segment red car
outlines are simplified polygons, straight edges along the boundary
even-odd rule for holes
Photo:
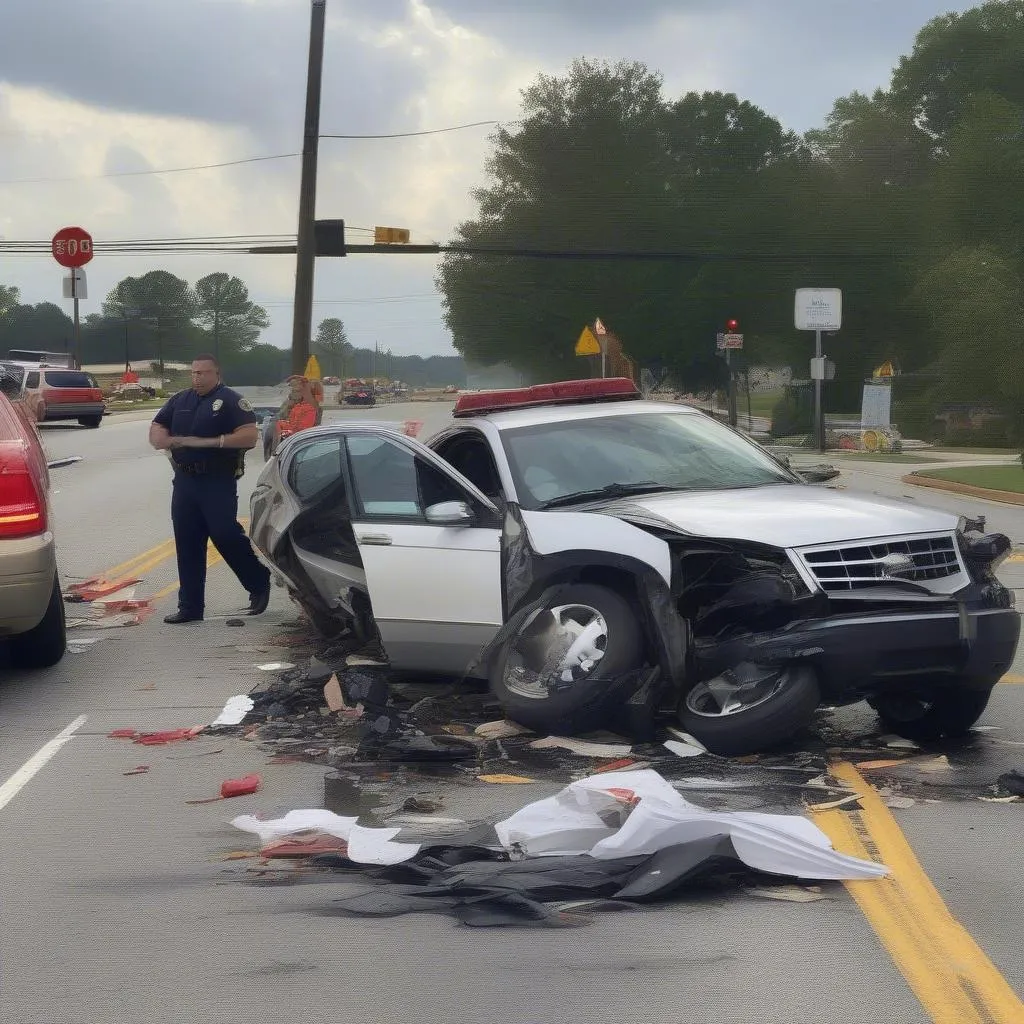
[[[0,638],[5,639],[12,666],[23,669],[39,669],[54,665],[63,657],[66,646],[66,628],[63,599],[58,574],[49,500],[49,476],[45,454],[29,409],[20,399],[21,380],[0,364]]]
[[[99,428],[106,410],[103,394],[96,380],[84,371],[60,368],[41,367],[28,369],[25,386],[27,391],[38,394],[38,422],[75,419],[84,427]]]

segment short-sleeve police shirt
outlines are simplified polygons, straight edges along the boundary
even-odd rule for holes
[[[257,418],[249,402],[236,392],[221,383],[206,395],[201,396],[192,388],[173,395],[154,418],[154,422],[166,428],[172,436],[217,437],[230,434],[240,426],[257,423]],[[183,448],[172,451],[173,462],[183,466],[205,466],[212,470],[240,473],[244,460],[244,452],[240,449],[205,448],[201,449]]]

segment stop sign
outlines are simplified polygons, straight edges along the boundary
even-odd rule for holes
[[[52,240],[52,252],[54,257],[59,264],[68,268],[78,268],[83,266],[93,258],[92,238],[88,232],[81,228],[72,226],[63,228],[55,234]]]

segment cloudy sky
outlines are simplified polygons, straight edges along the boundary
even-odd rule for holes
[[[63,224],[81,224],[100,242],[115,239],[295,233],[299,174],[301,139],[310,3],[304,0],[3,0],[0,39],[0,238],[46,240]],[[837,96],[887,85],[892,68],[930,17],[974,5],[955,0],[329,0],[321,131],[326,134],[380,134],[421,131],[485,120],[511,121],[518,115],[520,92],[541,73],[560,74],[575,57],[640,60],[664,75],[666,96],[705,89],[737,92],[799,132],[821,125]],[[324,140],[321,144],[317,216],[342,217],[352,226],[394,225],[411,228],[413,241],[445,241],[457,223],[475,212],[468,192],[481,182],[489,128],[395,140]],[[339,315],[353,344],[424,354],[452,352],[433,283],[436,260],[426,256],[355,256],[318,262],[314,321]],[[294,267],[291,257],[198,256],[98,257],[88,267],[90,297],[82,314],[99,311],[101,300],[120,277],[162,267],[192,281],[217,269],[241,275],[273,321],[264,339],[285,347],[290,343]],[[0,256],[0,282],[19,286],[24,301],[60,301],[60,271],[51,258]],[[280,156],[223,168],[151,174],[125,174]]]

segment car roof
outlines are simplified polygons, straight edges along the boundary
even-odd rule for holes
[[[701,410],[687,405],[638,400],[571,404],[556,404],[482,414],[477,416],[453,418],[453,425],[469,425],[485,421],[500,431],[577,420],[658,413],[705,415]]]

